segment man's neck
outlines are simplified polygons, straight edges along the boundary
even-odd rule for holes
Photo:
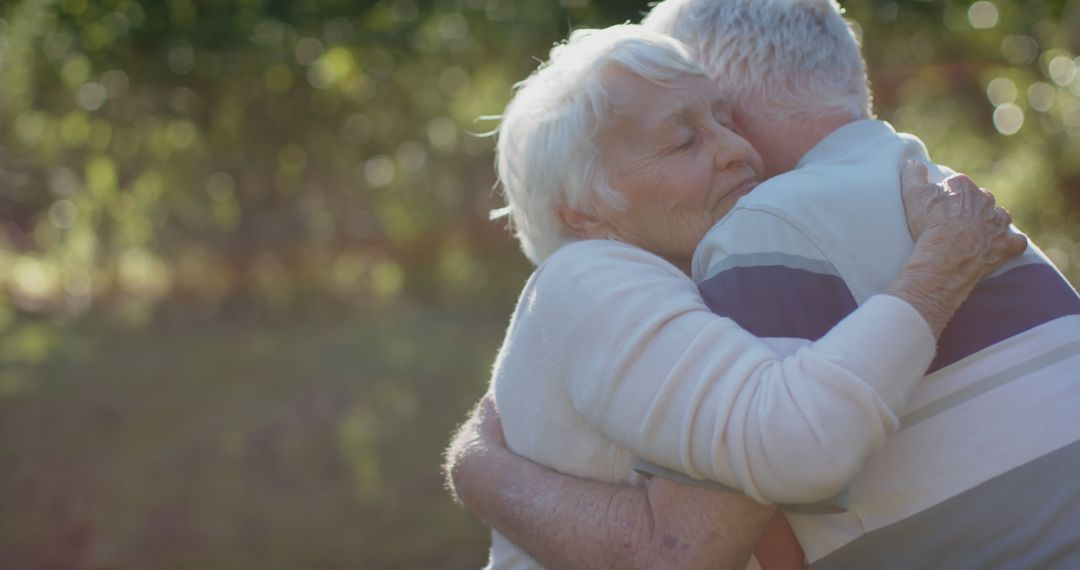
[[[770,177],[793,170],[804,155],[825,138],[838,129],[860,119],[848,113],[836,113],[785,121],[773,125],[764,124],[746,137],[759,151],[764,159],[766,175]]]

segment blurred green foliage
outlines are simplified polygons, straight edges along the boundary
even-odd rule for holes
[[[488,211],[501,205],[493,181],[491,130],[514,81],[523,78],[572,27],[603,26],[639,18],[646,5],[608,0],[515,1],[509,0],[26,0],[0,3],[0,465],[0,568],[476,568],[485,557],[486,531],[453,505],[439,484],[439,455],[451,429],[481,392],[509,311],[530,268],[501,224],[488,221]],[[1075,284],[1080,278],[1080,0],[909,1],[854,0],[844,3],[863,37],[879,115],[924,138],[934,156],[990,188]]]

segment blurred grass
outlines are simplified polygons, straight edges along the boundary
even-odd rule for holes
[[[0,400],[0,404],[0,568],[476,568],[486,557],[486,532],[448,500],[437,469],[447,436],[482,390],[505,320],[448,309],[403,305],[375,313],[281,320],[238,318],[210,323],[193,320],[164,321],[137,328],[92,321],[65,328],[37,322],[17,328],[3,340],[7,343],[44,336],[53,346],[49,360],[21,368],[23,390]]]

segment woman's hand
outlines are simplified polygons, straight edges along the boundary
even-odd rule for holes
[[[901,176],[903,201],[910,231],[915,241],[915,250],[886,293],[907,301],[924,317],[935,336],[939,335],[954,313],[980,279],[997,268],[1005,261],[1022,253],[1027,247],[1027,238],[1010,228],[1011,216],[1005,208],[995,207],[993,195],[979,188],[968,177],[960,175],[949,178],[942,184],[930,184],[925,166],[910,160],[902,168]]]
[[[975,281],[993,271],[1005,261],[1023,252],[1028,244],[1026,238],[1010,228],[1011,214],[1004,208],[995,206],[994,196],[976,185],[969,177],[962,175],[950,177],[941,184],[930,184],[926,167],[917,161],[908,161],[902,169],[901,177],[903,201],[910,231],[917,244],[931,247],[931,253],[940,257],[942,262]]]

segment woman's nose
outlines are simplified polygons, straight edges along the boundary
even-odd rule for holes
[[[715,151],[714,158],[715,166],[721,170],[731,166],[748,161],[755,151],[749,143],[743,138],[726,127],[719,126],[716,141],[717,147]]]

